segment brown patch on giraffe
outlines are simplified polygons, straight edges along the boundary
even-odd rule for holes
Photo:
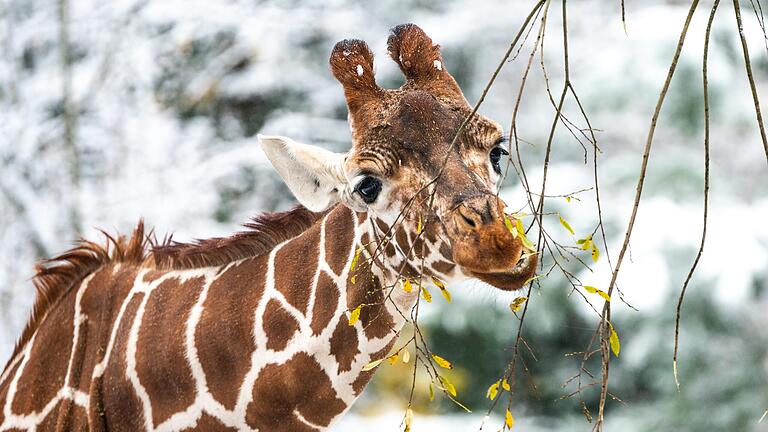
[[[442,242],[439,248],[439,252],[442,256],[444,258],[449,261],[453,262],[453,256],[452,251],[449,244],[446,242]]]
[[[127,369],[126,349],[130,330],[136,317],[137,311],[145,294],[136,292],[129,301],[117,330],[117,335],[103,376],[99,379],[95,379],[90,387],[89,420],[89,425],[95,425],[98,430],[141,430],[145,429],[142,405],[125,373]]]
[[[136,353],[136,372],[150,399],[152,407],[152,417],[156,427],[177,412],[182,411],[195,401],[195,382],[185,354],[185,342],[186,323],[206,280],[202,276],[181,282],[178,278],[166,279],[152,291],[146,305],[139,330]]]
[[[338,364],[337,373],[339,374],[343,372],[351,370],[352,364],[356,356],[360,353],[357,332],[353,326],[350,326],[346,315],[341,315],[330,340],[330,354],[334,356]]]
[[[61,400],[58,405],[59,409],[52,412],[49,416],[56,418],[55,429],[38,428],[38,430],[75,431],[79,431],[88,430],[88,412],[82,407],[77,405],[71,400]]]
[[[373,376],[378,368],[378,364],[375,368],[367,371],[361,371],[360,375],[352,382],[352,388],[355,395],[359,395]],[[371,355],[371,361],[376,361],[385,358],[395,343],[397,339],[394,335],[390,342],[382,349],[372,354]]]
[[[167,274],[167,271],[154,269],[146,272],[141,280],[146,283],[150,283],[157,280]]]
[[[61,408],[68,404],[72,404],[72,402],[67,400],[60,400],[49,413],[35,428],[36,431],[56,431],[58,417],[57,414]],[[68,429],[58,429],[61,430],[70,430]]]
[[[340,294],[335,282],[331,277],[324,272],[321,272],[318,279],[315,302],[313,306],[313,316],[311,324],[312,331],[315,336],[320,335],[325,328],[329,325],[338,305],[338,298]]]
[[[194,427],[185,429],[182,431],[189,432],[197,431],[214,432],[237,432],[239,429],[227,426],[215,417],[212,416],[206,413],[203,413],[200,419],[199,419]]]
[[[345,207],[340,206],[337,211],[332,212],[326,220],[325,227],[325,248],[326,254],[325,258],[332,271],[338,275],[342,273],[348,263],[349,254],[353,246],[354,236],[354,221],[352,211]]]
[[[395,240],[398,246],[402,252],[408,256],[408,259],[412,258],[414,252],[411,248],[411,244],[407,236],[406,231],[402,227],[398,227],[395,233]]]
[[[320,231],[318,225],[304,232],[301,236],[286,244],[277,251],[274,259],[274,263],[285,263],[291,266],[291,271],[286,271],[287,267],[274,269],[275,288],[283,294],[289,303],[304,314],[308,311],[310,290],[318,264]]]
[[[270,364],[262,369],[254,385],[252,402],[247,407],[246,420],[249,426],[263,431],[278,432],[308,431],[313,430],[297,419],[294,414],[295,410],[308,421],[318,426],[328,426],[332,419],[346,408],[345,403],[337,397],[329,378],[315,359],[306,353],[300,352],[282,365]]]
[[[293,316],[282,307],[278,301],[271,299],[267,305],[263,317],[263,329],[267,337],[267,348],[276,351],[284,350],[293,336],[299,329],[299,324]]]
[[[267,267],[268,255],[261,256],[243,261],[220,274],[212,283],[203,306],[203,311],[195,333],[195,342],[200,363],[207,378],[209,390],[214,398],[220,402],[228,409],[233,409],[236,403],[239,389],[250,367],[250,355],[256,348],[253,339],[254,316],[259,300],[263,297]]]
[[[11,412],[23,414],[35,411],[40,412],[49,401],[53,399],[64,384],[72,347],[76,290],[71,290],[57,302],[57,307],[53,307],[39,326],[32,345],[26,365],[21,373],[11,407]],[[44,364],[44,368],[35,367]]]
[[[441,261],[437,261],[431,265],[432,268],[437,271],[445,275],[449,274],[455,268],[455,264],[449,263],[451,262]]]
[[[70,380],[71,385],[78,390],[88,393],[95,364],[102,360],[109,341],[116,318],[120,309],[135,281],[140,268],[135,265],[122,265],[116,271],[113,266],[107,266],[95,273],[81,299],[81,314],[85,316],[85,320],[81,325],[81,335],[78,343],[79,347],[75,353]]]

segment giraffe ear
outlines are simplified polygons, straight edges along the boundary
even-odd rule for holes
[[[310,210],[317,212],[322,211],[339,201],[348,185],[344,170],[345,153],[334,153],[319,147],[300,143],[286,137],[257,135],[258,140],[263,150],[274,167],[299,202]]]

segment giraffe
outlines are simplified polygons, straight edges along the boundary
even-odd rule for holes
[[[335,45],[330,57],[331,71],[342,85],[348,108],[353,148],[345,153],[336,153],[280,136],[258,136],[261,147],[300,204],[291,210],[259,216],[233,236],[185,243],[155,241],[140,222],[131,236],[108,237],[105,245],[83,240],[72,250],[39,264],[33,281],[38,293],[30,318],[0,378],[0,431],[104,431],[316,431],[325,430],[348,410],[377,370],[368,366],[386,357],[419,297],[418,290],[403,290],[405,279],[419,285],[433,279],[451,282],[476,278],[502,290],[516,290],[536,272],[536,254],[526,252],[520,237],[507,228],[506,206],[496,194],[504,154],[502,128],[490,119],[474,114],[453,143],[460,124],[472,112],[458,85],[446,69],[439,47],[416,25],[406,24],[392,28],[387,51],[407,78],[399,89],[383,89],[375,83],[372,51],[362,40],[343,40]]]

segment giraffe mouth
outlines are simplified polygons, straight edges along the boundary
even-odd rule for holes
[[[496,272],[486,272],[488,273],[473,271],[469,272],[472,276],[485,282],[499,289],[507,291],[516,290],[522,288],[529,279],[535,276],[538,261],[536,253],[527,253],[522,255],[515,265],[508,271]]]

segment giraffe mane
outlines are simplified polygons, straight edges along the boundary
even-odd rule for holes
[[[123,236],[114,237],[102,231],[106,238],[104,245],[84,239],[79,239],[73,248],[55,257],[42,260],[35,265],[35,274],[31,280],[36,292],[36,296],[30,316],[6,365],[10,364],[31,338],[48,313],[55,305],[61,299],[81,280],[101,267],[111,263],[142,263],[146,256],[146,247],[150,240],[151,234],[145,237],[143,219],[138,224],[130,238]]]
[[[165,270],[179,270],[224,265],[233,261],[260,255],[269,251],[280,243],[300,235],[333,208],[321,213],[315,213],[299,205],[286,211],[260,214],[244,225],[245,230],[228,237],[197,240],[190,243],[175,242],[170,235],[161,242],[157,241],[153,232],[145,233],[144,223],[141,219],[130,237],[120,235],[115,237],[101,230],[107,240],[102,244],[84,239],[78,240],[73,248],[55,257],[43,260],[36,264],[32,282],[37,293],[30,316],[6,365],[10,364],[31,338],[50,310],[79,282],[105,265],[120,263],[130,263]]]
[[[195,240],[190,243],[175,242],[170,238],[159,244],[153,243],[150,258],[156,267],[163,269],[175,269],[179,270],[222,265],[245,258],[254,257],[270,251],[278,244],[300,235],[334,208],[316,214],[299,204],[289,210],[281,212],[265,213],[252,218],[251,222],[244,224],[245,230],[226,237]]]

